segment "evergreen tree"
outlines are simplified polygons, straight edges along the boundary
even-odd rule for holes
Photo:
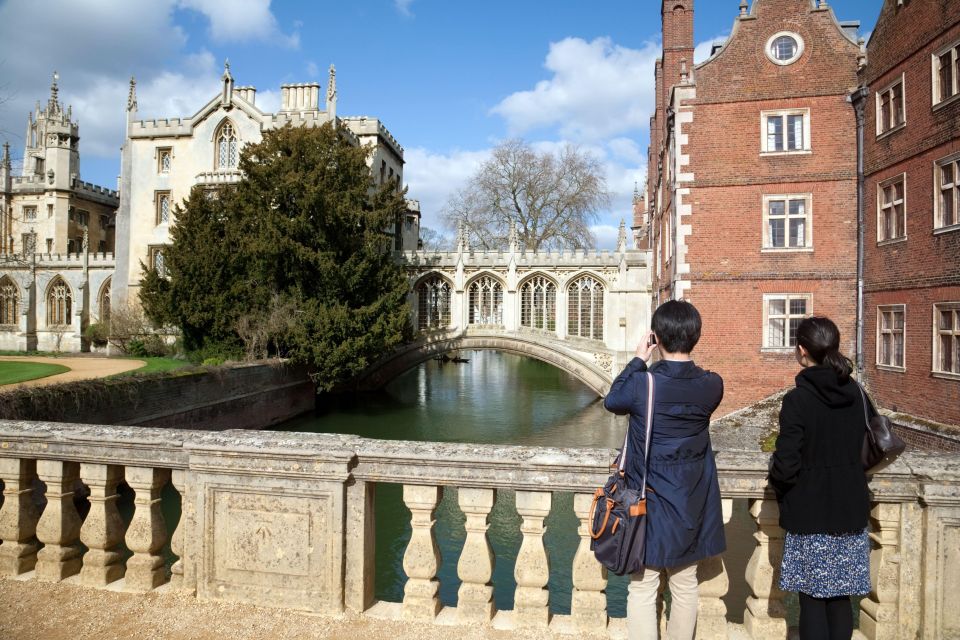
[[[235,186],[219,190],[213,197],[197,188],[176,212],[171,245],[165,250],[165,275],[146,270],[140,296],[151,319],[180,327],[187,350],[236,350],[257,336],[261,348],[311,366],[320,389],[329,389],[354,377],[383,353],[412,337],[406,300],[408,285],[402,270],[391,260],[388,230],[405,212],[404,194],[394,182],[375,187],[366,160],[368,152],[328,124],[318,128],[285,128],[266,132],[261,143],[244,147],[239,166],[245,177]]]

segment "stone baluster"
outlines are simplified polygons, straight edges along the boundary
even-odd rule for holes
[[[123,468],[119,466],[87,463],[82,463],[80,467],[81,478],[90,490],[90,510],[80,530],[81,541],[89,548],[84,557],[80,578],[82,585],[98,587],[104,586],[122,577],[125,571],[119,546],[123,539],[124,524],[117,508],[117,487],[123,478]]]
[[[860,607],[861,611],[859,629],[869,640],[881,640],[896,639],[900,631],[898,617],[898,610],[900,563],[899,534],[901,519],[901,503],[876,503],[871,510],[871,519],[874,531],[869,534],[874,546],[870,557],[871,571],[871,592],[868,597],[861,600]]]
[[[744,616],[744,624],[751,638],[762,640],[786,637],[787,629],[783,599],[783,592],[778,588],[777,580],[782,557],[784,532],[779,526],[779,508],[775,499],[755,499],[750,501],[750,512],[757,524],[757,531],[753,534],[757,544],[746,568],[746,581],[753,594],[747,598]]]
[[[402,616],[407,620],[433,621],[440,609],[438,594],[439,583],[436,577],[440,561],[440,556],[434,533],[434,512],[442,496],[442,488],[434,486],[403,485],[403,501],[411,512],[411,537],[403,558],[403,567],[408,577],[404,590],[404,597],[402,605]]]
[[[535,627],[546,628],[549,622],[549,591],[545,588],[549,579],[549,564],[543,538],[546,529],[543,524],[544,518],[550,513],[552,493],[546,492],[516,491],[516,509],[522,519],[521,528],[523,539],[516,561],[514,574],[517,585],[515,597],[514,619],[518,627]]]
[[[696,634],[697,640],[709,640],[724,639],[728,637],[727,624],[727,608],[723,600],[729,588],[729,580],[723,556],[716,556],[700,561],[698,568],[699,590],[699,599],[698,620]],[[732,517],[733,503],[732,498],[723,498],[721,501],[724,524],[728,523]]]
[[[574,511],[580,522],[578,532],[580,539],[579,545],[573,560],[572,573],[573,588],[571,602],[571,616],[577,628],[584,632],[596,632],[607,627],[606,598],[605,591],[607,579],[607,570],[597,561],[593,552],[590,548],[590,542],[592,494],[575,494],[574,499]]]
[[[46,545],[37,554],[36,574],[39,581],[58,582],[79,572],[82,564],[79,536],[81,525],[81,519],[74,504],[76,482],[79,477],[79,463],[50,460],[38,460],[37,471],[39,477],[46,485],[46,495],[47,503],[37,525],[37,538]]]
[[[494,504],[494,491],[490,489],[462,488],[458,490],[458,504],[466,517],[466,538],[458,563],[458,575],[462,582],[458,592],[458,616],[462,622],[486,623],[492,619],[494,610],[492,601],[493,589],[491,582],[494,556],[486,535],[488,527],[488,516]]]
[[[0,514],[0,575],[15,576],[34,570],[37,560],[37,551],[39,547],[36,538],[36,528],[39,518],[39,514],[33,499],[33,484],[36,478],[36,461],[13,458],[0,458],[0,479],[4,481],[3,502]]]
[[[140,467],[126,467],[126,481],[135,493],[133,518],[126,532],[126,543],[134,555],[127,560],[125,587],[129,590],[138,591],[149,591],[164,583],[167,579],[161,550],[167,539],[167,532],[160,506],[160,491],[169,479],[171,472],[167,469],[159,469]]]
[[[194,520],[195,508],[187,481],[187,474],[185,469],[174,469],[171,473],[171,482],[181,495],[181,513],[179,523],[171,539],[171,550],[178,558],[171,568],[171,588],[179,590],[183,590],[193,593],[196,588],[195,568],[192,560],[195,556],[193,547],[187,548],[187,540],[194,540],[193,536],[187,537],[186,532],[192,529]]]

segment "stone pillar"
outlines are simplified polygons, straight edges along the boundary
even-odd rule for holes
[[[39,477],[46,485],[46,495],[47,503],[37,525],[37,538],[46,545],[37,554],[36,574],[38,580],[49,582],[58,582],[79,572],[82,564],[79,538],[81,520],[74,504],[74,497],[76,482],[79,477],[79,463],[50,460],[38,460],[37,471]]]
[[[593,552],[590,548],[591,509],[593,494],[575,494],[574,499],[574,511],[580,522],[578,532],[580,539],[579,545],[573,560],[572,573],[573,588],[571,602],[571,616],[577,629],[585,633],[595,633],[607,627],[606,596],[604,592],[607,580],[607,570],[597,561]]]
[[[871,594],[862,600],[860,606],[861,611],[859,628],[864,635],[871,640],[895,640],[899,634],[898,607],[900,567],[899,535],[901,508],[900,503],[876,503],[871,510],[871,520],[874,531],[869,535],[874,545],[871,555]]]
[[[726,568],[722,556],[715,556],[701,561],[698,567],[699,591],[699,599],[698,620],[696,634],[697,640],[707,640],[724,639],[728,638],[727,625],[727,608],[723,600],[729,588],[729,580]],[[730,497],[721,499],[724,524],[728,523],[732,516],[733,501]]]
[[[545,517],[549,514],[552,495],[548,492],[518,491],[516,493],[516,509],[522,519],[521,528],[523,539],[516,561],[514,574],[517,585],[515,596],[514,619],[518,627],[533,627],[546,628],[549,622],[549,593],[546,587],[549,577],[549,563],[543,541],[545,530],[543,523]]]
[[[346,544],[346,559],[345,608],[360,614],[374,603],[375,569],[375,506],[376,484],[352,479],[347,483]]]
[[[494,489],[459,488],[458,493],[459,505],[466,517],[466,537],[458,564],[458,575],[462,582],[458,592],[458,617],[464,623],[487,623],[492,619],[494,610],[492,601],[493,589],[491,582],[494,556],[486,535],[488,527],[488,516],[494,504]]]
[[[406,619],[432,622],[440,610],[438,591],[439,583],[436,576],[440,561],[440,556],[433,530],[435,522],[433,516],[437,505],[442,497],[442,488],[434,486],[403,485],[403,498],[405,505],[411,510],[411,537],[403,558],[403,567],[408,577],[404,590],[404,597],[402,605],[402,617]]]
[[[183,469],[174,469],[171,473],[171,483],[181,496],[181,513],[178,525],[171,539],[171,550],[178,558],[171,568],[171,585],[173,589],[185,591],[189,593],[196,593],[196,576],[195,559],[197,555],[194,543],[201,538],[194,533],[195,514],[196,510],[190,485],[187,480],[187,471]]]
[[[37,560],[37,551],[39,547],[35,536],[39,515],[33,500],[33,483],[36,477],[36,461],[13,458],[0,458],[0,479],[4,481],[3,502],[0,514],[0,575],[15,576],[34,570]]]
[[[122,577],[125,570],[118,544],[123,540],[124,525],[117,508],[117,486],[123,478],[123,468],[119,466],[87,463],[82,463],[80,468],[81,478],[90,490],[90,510],[80,530],[81,542],[89,548],[83,559],[83,565],[80,576],[81,585],[97,587],[104,586]]]
[[[782,557],[784,532],[778,525],[779,509],[775,499],[755,499],[750,501],[750,512],[757,524],[757,530],[754,535],[757,545],[747,565],[745,576],[752,593],[747,599],[744,615],[744,624],[751,638],[758,640],[786,637],[787,631],[783,593],[778,587],[777,582]]]
[[[126,534],[126,544],[135,554],[128,559],[125,586],[129,590],[146,592],[153,589],[167,581],[163,558],[160,552],[167,539],[167,531],[160,507],[160,491],[170,478],[170,470],[141,467],[127,467],[126,474],[127,483],[135,492],[135,509],[133,517]]]

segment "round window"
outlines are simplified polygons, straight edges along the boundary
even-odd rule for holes
[[[781,65],[787,65],[797,60],[803,52],[804,48],[804,43],[802,39],[799,35],[788,32],[780,32],[772,36],[767,42],[766,53],[769,59],[775,63]]]

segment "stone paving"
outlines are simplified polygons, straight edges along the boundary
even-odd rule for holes
[[[38,379],[7,385],[9,389],[17,385],[32,386],[41,386],[86,379],[98,378],[138,369],[146,365],[145,361],[133,359],[122,359],[98,357],[57,357],[35,356],[0,356],[0,361],[34,362],[39,363],[63,365],[69,367],[70,371]]]

